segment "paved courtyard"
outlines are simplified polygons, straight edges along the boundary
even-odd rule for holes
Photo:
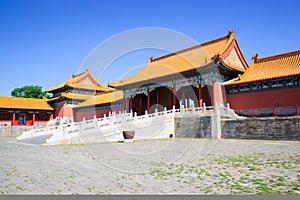
[[[300,142],[276,141],[216,140],[188,139],[179,139],[144,141],[135,141],[131,143],[108,143],[84,145],[50,146],[42,146],[18,144],[14,138],[0,138],[0,150],[1,154],[0,161],[0,194],[266,194],[300,194]]]

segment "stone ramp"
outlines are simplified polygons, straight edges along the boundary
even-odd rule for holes
[[[197,118],[209,117],[211,126],[209,127],[198,126],[200,122],[195,122],[198,124],[191,134],[194,135],[197,129],[202,130],[203,128],[211,130],[209,134],[200,133],[205,138],[221,139],[221,119],[235,119],[239,118],[235,115],[234,111],[229,108],[229,104],[227,107],[218,104],[216,107],[209,106],[185,108],[177,109],[173,106],[173,109],[169,110],[165,107],[163,111],[158,112],[156,108],[155,113],[148,114],[146,111],[144,115],[137,116],[137,113],[126,113],[125,111],[117,113],[115,112],[110,113],[108,117],[97,118],[75,122],[65,124],[61,121],[59,125],[56,126],[50,125],[43,128],[28,130],[30,131],[24,131],[21,136],[17,137],[18,141],[15,143],[23,143],[31,145],[40,145],[44,144],[51,145],[69,144],[88,143],[111,141],[118,141],[123,140],[122,131],[127,130],[135,131],[135,139],[163,139],[176,136],[174,122],[175,118],[180,118],[184,119]],[[191,131],[191,127],[195,127],[193,122],[187,129]],[[182,127],[179,122],[175,127]]]
[[[40,146],[46,143],[46,140],[52,136],[54,134],[48,134],[46,135],[38,136],[25,139],[10,141],[7,142],[12,143],[13,143],[25,145],[34,146]]]

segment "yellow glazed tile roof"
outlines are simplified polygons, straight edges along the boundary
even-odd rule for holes
[[[74,75],[68,80],[66,82],[54,87],[47,89],[46,92],[54,92],[54,91],[62,88],[66,86],[68,86],[72,88],[76,88],[92,90],[101,91],[110,91],[111,89],[107,87],[102,86],[101,84],[97,82],[95,78],[90,74],[89,70],[86,70],[86,71],[80,74],[76,75]],[[91,85],[86,84],[78,83],[77,82],[86,77],[88,76],[92,77],[97,84],[97,86]]]
[[[90,95],[83,94],[69,93],[63,93],[61,94],[64,98],[65,97],[69,99],[84,100],[86,100],[90,98],[92,96]]]
[[[47,99],[41,99],[27,98],[23,98],[11,97],[1,96],[0,99],[0,108],[11,109],[19,109],[38,110],[46,110],[50,111],[55,110],[47,103]]]
[[[81,103],[77,106],[74,108],[79,108],[84,107],[91,106],[108,103],[115,102],[123,99],[123,92],[119,90],[114,90],[116,91],[104,93],[97,95],[96,95]]]
[[[48,101],[46,102],[51,102],[61,98],[61,96],[56,96],[58,97],[54,97],[46,100]]]
[[[75,93],[66,93],[62,92],[60,96],[49,99],[48,98],[48,102],[54,101],[61,98],[62,97],[64,97],[68,99],[82,100],[86,100],[90,98],[92,98],[90,97],[94,95],[79,94]]]
[[[218,55],[222,55],[229,47],[235,39],[233,31],[229,31],[229,35],[199,45],[160,57],[156,58],[150,58],[150,60],[146,66],[134,75],[126,79],[121,80],[114,82],[109,82],[108,86],[112,87],[116,87],[130,84],[153,79],[160,77],[166,76],[202,67],[212,62],[212,58]],[[241,72],[245,70],[234,66],[234,69],[238,69]]]
[[[258,58],[258,54],[252,58],[252,61],[248,69],[243,75],[239,76],[239,78],[228,82],[224,85],[232,85],[248,83],[274,79],[288,77],[298,75],[300,75],[300,50],[290,52],[277,55],[263,58]]]

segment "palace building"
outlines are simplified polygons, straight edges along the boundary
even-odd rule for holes
[[[299,115],[299,111],[300,97],[299,98],[300,51],[296,51],[264,58],[253,57],[249,68],[242,54],[235,37],[233,31],[229,31],[228,35],[205,43],[157,58],[151,57],[147,65],[134,75],[126,79],[108,83],[108,86],[118,89],[113,93],[97,95],[89,100],[80,104],[74,108],[75,121],[81,121],[84,117],[91,120],[93,116],[102,117],[109,112],[118,111],[123,109],[127,112],[133,111],[140,115],[145,114],[145,111],[152,113],[156,108],[159,112],[165,107],[170,110],[174,105],[177,108],[202,107],[204,102],[207,106],[212,106],[218,103],[223,104],[229,104],[234,109],[237,114],[250,117]],[[123,91],[123,96],[119,95],[109,96],[113,94],[121,94],[120,91]],[[112,102],[117,102],[114,107]]]
[[[123,111],[125,110],[124,103],[123,93],[122,91],[114,90],[115,91],[111,91],[96,95],[90,98],[77,106],[76,105],[73,109],[74,115],[74,121],[81,121],[84,119],[93,119],[94,117],[99,118],[100,118],[104,116],[109,116],[109,113],[114,112],[118,112]]]
[[[17,97],[0,97],[0,126],[23,126],[21,125],[29,126],[33,126],[44,125],[51,119],[53,119],[53,115],[54,109],[48,104],[46,99],[21,98]]]
[[[30,99],[6,97],[0,97],[0,126],[10,126],[25,125],[30,126],[44,123],[54,118],[64,118],[70,121],[79,121],[108,116],[114,112],[132,112],[138,115],[160,111],[164,109],[200,107],[207,106],[215,106],[219,104],[228,104],[238,115],[252,117],[299,115],[300,103],[300,50],[262,58],[254,55],[248,67],[232,30],[226,36],[185,49],[156,58],[151,57],[148,63],[139,71],[128,78],[108,83],[109,88],[102,86],[91,74],[88,70],[72,77],[65,82],[45,91],[54,95],[49,99]]]
[[[150,113],[157,109],[163,109],[163,106],[170,110],[174,105],[176,108],[183,107],[202,107],[204,102],[208,107],[217,103],[226,103],[225,95],[225,91],[221,83],[235,78],[240,74],[244,73],[248,66],[239,47],[233,31],[229,31],[228,35],[199,45],[160,57],[156,58],[151,57],[147,65],[134,75],[126,79],[108,83],[109,86],[123,91],[125,100],[125,107],[127,111],[132,110],[140,115],[145,113],[145,109]]]
[[[78,104],[83,102],[95,95],[100,94],[106,92],[112,91],[112,89],[103,86],[90,74],[89,70],[82,73],[77,75],[73,75],[70,79],[63,83],[57,86],[47,89],[46,92],[54,94],[47,102],[55,109],[54,113],[54,117],[60,117],[69,119],[71,122],[73,119],[73,107]]]
[[[237,77],[237,78],[225,83],[227,90],[227,101],[237,114],[245,116],[276,116],[299,115],[300,97],[300,50],[259,59],[257,54],[253,57],[249,69],[244,74]]]

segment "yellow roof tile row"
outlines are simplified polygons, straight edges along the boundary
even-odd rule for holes
[[[68,99],[82,100],[86,100],[90,98],[92,98],[90,97],[94,95],[79,94],[75,93],[61,93],[61,95],[60,96],[49,99],[48,98],[48,102],[54,101],[62,97],[64,97]]]
[[[114,82],[109,82],[108,86],[112,87],[116,87],[140,82],[157,78],[174,74],[202,67],[213,61],[212,58],[218,55],[222,55],[229,47],[235,39],[233,31],[230,31],[228,35],[224,37],[208,42],[186,49],[157,58],[151,59],[145,67],[138,72],[132,76],[126,79],[121,80]],[[241,72],[245,70],[234,66],[234,69],[238,69]]]
[[[90,74],[89,70],[86,70],[86,71],[80,74],[76,75],[74,75],[68,80],[66,82],[54,87],[47,89],[46,92],[54,92],[54,91],[62,88],[66,86],[68,86],[72,88],[76,88],[92,90],[99,91],[110,91],[111,89],[107,87],[102,86],[101,84],[97,82],[95,78]],[[80,80],[88,76],[92,77],[97,84],[96,86],[92,85],[91,85],[76,83]]]
[[[239,78],[228,82],[224,85],[232,85],[248,83],[266,80],[288,77],[298,75],[300,75],[300,50],[290,52],[273,56],[262,58],[258,58],[258,55],[252,58],[252,61],[249,67],[243,75],[239,76]]]
[[[115,102],[123,99],[123,92],[119,90],[114,90],[116,91],[104,93],[97,95],[96,95],[81,103],[77,106],[74,108],[79,108],[84,107],[91,106],[108,103]]]
[[[43,99],[25,98],[9,97],[1,96],[0,99],[0,108],[5,109],[19,109],[38,110],[45,110],[50,111],[55,110],[47,103],[47,99]]]
[[[92,96],[90,95],[83,94],[69,93],[63,93],[61,94],[64,98],[65,97],[69,99],[84,100],[86,100],[90,98]]]

